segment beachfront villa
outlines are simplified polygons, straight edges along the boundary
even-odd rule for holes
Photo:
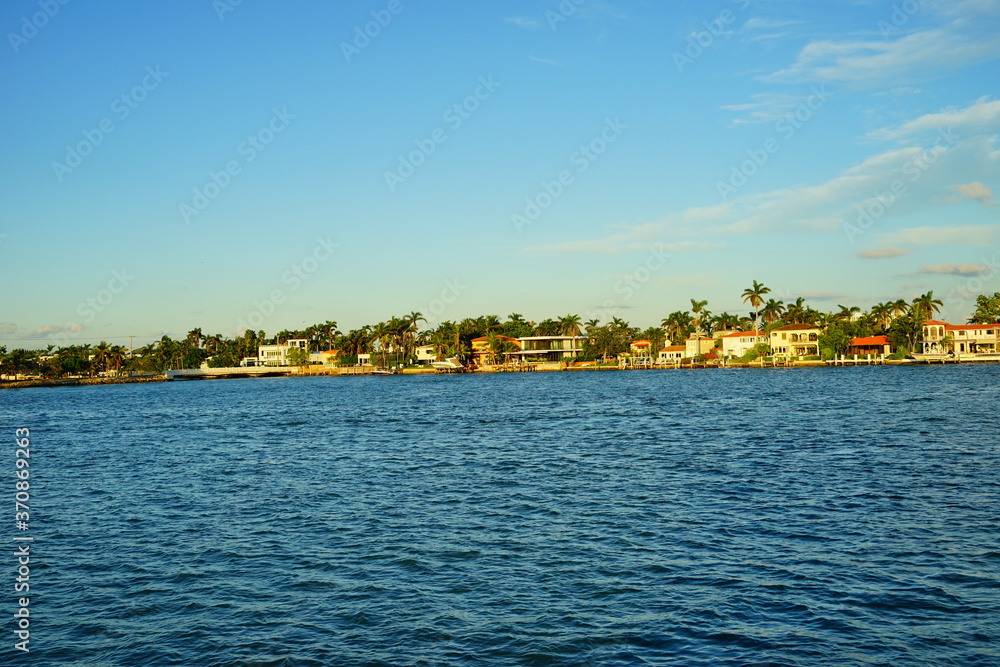
[[[335,365],[339,362],[340,350],[324,350],[326,351],[312,352],[310,355],[309,360],[310,364],[319,364],[327,366]]]
[[[819,356],[819,344],[818,339],[821,332],[819,327],[809,324],[798,323],[786,325],[772,329],[770,336],[770,346],[775,357],[796,357]]]
[[[521,343],[521,349],[512,352],[511,356],[521,362],[532,362],[547,361],[558,362],[567,361],[582,353],[584,344],[587,340],[587,336],[533,336],[516,339]]]
[[[288,365],[287,354],[293,349],[301,349],[309,352],[309,339],[288,339],[285,343],[281,344],[265,345],[258,346],[258,364],[264,366],[284,366]]]
[[[761,331],[750,331],[746,332],[738,331],[721,334],[722,346],[722,356],[730,358],[738,358],[742,357],[755,348],[757,344],[768,341],[765,332]]]

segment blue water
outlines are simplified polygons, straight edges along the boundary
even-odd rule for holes
[[[1000,365],[907,368],[765,369],[243,380],[0,391],[0,426],[10,435],[1,466],[13,472],[13,428],[32,430],[31,654],[14,652],[12,584],[4,583],[1,664],[69,665],[1000,665],[1000,428]],[[12,583],[13,557],[0,562]]]

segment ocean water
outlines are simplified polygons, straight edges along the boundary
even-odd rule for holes
[[[21,390],[0,392],[0,417],[8,442],[2,459],[11,516],[5,540],[1,665],[797,665],[1000,665],[1000,364],[910,368],[753,369],[243,380]],[[31,653],[14,651],[14,441],[14,428],[31,428]]]

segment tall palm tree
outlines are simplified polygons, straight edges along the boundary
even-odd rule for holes
[[[752,286],[745,289],[742,295],[744,303],[750,302],[754,309],[754,321],[756,325],[759,321],[759,308],[764,302],[764,296],[772,291],[757,280],[753,280]]]
[[[855,315],[861,311],[860,307],[856,306],[850,306],[850,307],[838,304],[840,311],[833,316],[833,319],[848,322],[853,321]]]
[[[794,302],[787,305],[783,318],[784,321],[789,324],[796,323],[805,323],[807,319],[807,310],[812,310],[805,305],[804,297],[798,297]]]

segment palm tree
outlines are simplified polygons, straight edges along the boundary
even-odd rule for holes
[[[694,316],[693,321],[696,328],[701,329],[701,313],[708,304],[708,301],[696,301],[691,298],[691,312]]]
[[[201,328],[195,328],[189,331],[184,341],[196,347],[200,347],[200,343],[204,338]]]
[[[754,320],[756,326],[759,321],[759,308],[764,302],[764,296],[772,291],[757,280],[753,280],[752,286],[745,289],[742,295],[744,304],[749,301],[754,308]]]
[[[563,336],[579,336],[581,329],[581,319],[579,315],[567,314],[567,315],[559,319],[559,326]]]
[[[785,311],[783,302],[779,300],[769,299],[760,312],[761,317],[763,318],[764,322],[769,324],[780,320]]]
[[[807,319],[807,310],[812,310],[804,305],[804,297],[798,297],[795,301],[786,307],[783,319],[787,324],[798,323],[805,323]]]
[[[933,290],[921,295],[913,300],[912,305],[912,310],[916,316],[917,314],[921,324],[938,312],[943,305],[942,301],[933,297]]]
[[[857,306],[852,306],[850,307],[838,304],[840,311],[833,316],[833,319],[848,322],[853,321],[855,314],[859,313],[862,310]]]
[[[94,349],[94,353],[91,362],[93,366],[98,372],[107,371],[111,348],[110,344],[102,340]]]

